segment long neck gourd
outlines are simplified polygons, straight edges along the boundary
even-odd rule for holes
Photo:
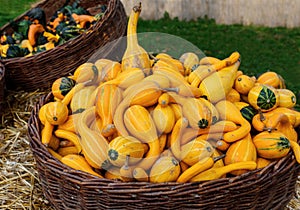
[[[122,60],[122,71],[125,71],[130,68],[139,68],[143,70],[148,70],[151,66],[150,59],[145,49],[139,45],[137,35],[137,25],[139,16],[141,12],[141,4],[137,5],[139,6],[134,6],[131,12],[128,23],[127,32],[127,46],[124,54]]]

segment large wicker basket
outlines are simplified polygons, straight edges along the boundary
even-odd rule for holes
[[[31,148],[35,158],[40,179],[45,195],[55,209],[157,209],[236,209],[240,210],[259,209],[274,209],[282,210],[288,203],[295,193],[295,189],[297,178],[299,174],[300,165],[296,163],[294,156],[290,153],[285,157],[278,161],[274,162],[266,168],[247,173],[243,175],[232,178],[223,178],[218,180],[199,183],[187,183],[183,184],[174,182],[157,184],[142,182],[123,182],[106,179],[96,178],[86,173],[74,170],[61,163],[47,152],[47,150],[41,142],[41,124],[38,118],[38,112],[41,106],[49,101],[53,100],[53,96],[49,94],[40,98],[39,102],[35,105],[28,123],[29,135]]]
[[[50,87],[53,81],[59,77],[67,75],[75,70],[76,67],[85,62],[94,54],[94,52],[102,47],[106,44],[121,37],[126,34],[127,20],[127,16],[123,6],[120,0],[81,0],[79,5],[86,9],[93,8],[102,4],[107,5],[106,11],[101,20],[98,21],[92,28],[91,32],[82,34],[71,40],[50,50],[40,53],[30,57],[25,57],[6,59],[2,59],[2,63],[5,65],[6,73],[7,88],[10,89],[21,88],[29,91],[37,89],[46,88]],[[43,0],[34,6],[42,8],[45,12],[47,19],[51,17],[58,9],[62,7],[65,1],[49,0]],[[12,32],[12,26],[10,22],[0,29],[0,33],[6,31],[8,34]],[[15,19],[16,21],[22,19],[26,13],[24,13]],[[110,52],[107,48],[102,57],[106,57],[104,55]],[[70,0],[71,4],[75,0]]]

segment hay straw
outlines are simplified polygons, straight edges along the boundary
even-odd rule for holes
[[[6,104],[5,113],[1,120],[0,129],[0,165],[1,169],[0,174],[0,209],[35,209],[52,210],[53,208],[49,204],[48,200],[44,196],[36,168],[35,161],[29,146],[29,140],[27,136],[27,122],[30,115],[30,111],[41,95],[47,93],[39,90],[33,92],[13,91],[9,91],[6,98]],[[300,209],[300,175],[296,185],[296,194],[284,210],[293,210]]]
[[[32,92],[14,91],[9,91],[7,95],[6,100],[4,115],[1,120],[0,133],[0,164],[1,168],[0,175],[0,209],[52,209],[44,195],[39,181],[34,158],[29,147],[29,140],[27,136],[27,122],[29,118],[31,110],[35,103],[41,95],[45,94],[45,92],[39,91]]]

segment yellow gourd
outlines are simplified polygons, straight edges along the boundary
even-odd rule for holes
[[[143,182],[149,182],[149,176],[146,171],[142,168],[141,167],[137,167],[133,169],[133,176],[136,181]]]
[[[70,103],[70,107],[73,115],[74,114],[79,113],[83,111],[87,108],[88,108],[89,103],[89,99],[90,99],[93,93],[96,88],[96,86],[86,86],[76,91],[75,92],[72,99]]]
[[[267,166],[272,163],[272,160],[266,159],[267,158],[257,157],[256,164],[257,162],[257,169],[266,167]]]
[[[158,104],[163,107],[164,107],[168,106],[170,101],[170,97],[168,93],[166,92],[164,93],[162,93],[160,97],[158,99]]]
[[[202,172],[209,169],[209,168],[213,167],[215,160],[214,158],[210,157],[206,157],[200,160],[196,163],[187,169],[182,173],[180,175],[176,181],[180,183],[185,183],[192,179],[193,177]]]
[[[240,94],[236,89],[232,88],[228,93],[226,96],[226,100],[227,100],[234,103],[237,102],[241,101],[241,97]]]
[[[140,161],[144,154],[144,148],[142,143],[135,138],[131,136],[123,137],[124,136],[119,136],[110,141],[109,143],[107,152],[108,158],[110,162],[111,163],[116,166],[121,167],[125,164],[126,160],[126,157],[129,156],[129,160],[128,165],[132,165]]]
[[[256,83],[272,86],[272,87],[277,88],[280,86],[281,82],[279,75],[277,73],[273,71],[269,71],[262,73],[257,79]]]
[[[270,159],[276,159],[281,158],[287,155],[290,150],[291,146],[290,142],[284,134],[278,131],[273,131],[271,132],[265,131],[259,133],[253,137],[253,142],[256,148],[257,152],[258,155],[263,158]]]
[[[199,63],[199,59],[198,55],[193,52],[185,52],[187,53],[183,53],[180,57],[179,60],[182,64],[184,66],[185,72],[184,74],[187,75],[190,73],[194,65],[197,65]]]
[[[49,102],[46,107],[45,113],[45,117],[48,122],[53,125],[58,125],[62,124],[67,120],[69,112],[68,108],[66,105],[59,101],[55,101],[53,102]]]
[[[83,171],[98,177],[103,178],[103,176],[95,172],[91,167],[86,161],[85,158],[80,155],[72,154],[68,155],[67,155],[61,158],[61,162],[70,167],[77,170]]]
[[[214,73],[207,77],[201,82],[199,87],[204,96],[206,96],[209,101],[213,103],[215,103],[221,100],[226,98],[226,96],[232,88],[234,84],[235,78],[236,73],[239,67],[240,63],[238,60],[237,62]]]
[[[235,142],[230,145],[226,152],[226,157],[225,155],[224,161],[225,165],[228,165],[234,163],[246,161],[252,161],[256,162],[257,154],[255,145],[253,143],[250,133],[245,137]],[[237,170],[229,172],[234,175],[240,175],[246,172],[245,170]]]
[[[270,130],[276,130],[281,132],[291,141],[297,142],[298,138],[298,135],[296,131],[292,125],[287,115],[283,113],[274,113],[273,115],[269,116],[266,120],[265,125],[265,129]]]
[[[150,114],[147,110],[147,109],[142,106],[138,105],[135,105],[128,107],[124,114],[124,123],[126,127],[131,134],[132,135],[141,141],[148,144],[149,148],[149,150],[146,155],[144,159],[138,163],[138,166],[143,168],[147,170],[151,167],[157,158],[160,152],[160,146],[154,121],[152,119]]]
[[[129,17],[127,31],[127,46],[124,54],[122,58],[122,71],[126,71],[129,67],[130,68],[134,67],[147,70],[151,67],[150,59],[147,52],[139,45],[137,37],[137,27],[138,19],[140,15],[141,11],[141,3],[138,5],[133,7]]]
[[[54,132],[55,136],[59,137],[57,138],[65,139],[73,143],[76,148],[77,148],[77,152],[78,154],[80,153],[82,149],[80,141],[81,141],[79,136],[76,134],[70,131],[63,130],[59,129],[56,129]]]
[[[236,89],[240,94],[247,95],[250,90],[255,84],[255,81],[249,76],[244,74],[239,76],[235,79],[234,87],[235,91]]]
[[[180,141],[185,129],[188,125],[188,120],[185,118],[181,118],[176,121],[171,133],[169,134],[170,138],[168,147],[170,148],[175,158],[177,158],[177,160],[181,160],[182,156],[181,145],[181,141]]]
[[[159,158],[158,158],[151,168],[149,176],[150,178],[150,182],[154,183],[169,182],[176,181],[179,175],[181,170],[179,162],[173,157],[171,156],[163,156]]]
[[[95,106],[92,107],[87,109],[83,112],[81,113],[79,118],[78,121],[78,132],[81,137],[81,141],[80,141],[82,149],[82,152],[87,161],[92,167],[97,168],[105,168],[107,163],[107,155],[108,143],[106,139],[99,133],[93,130],[92,130],[88,127],[96,117],[96,110]]]
[[[241,162],[238,162],[223,166],[224,167],[217,167],[219,168],[214,167],[202,172],[195,176],[189,181],[191,182],[195,182],[204,181],[215,180],[220,178],[230,172],[238,170],[247,170],[247,171],[256,169],[257,165],[255,161],[245,161]]]
[[[296,96],[293,91],[292,91],[288,89],[277,89],[277,92],[279,96],[279,105],[280,107],[293,108],[296,104]]]
[[[143,84],[146,86],[149,85],[148,88],[142,91],[141,91],[134,96],[130,102],[130,105],[140,105],[146,107],[148,107],[154,105],[158,102],[158,98],[161,96],[162,92],[161,88],[160,88],[153,82],[148,82]]]
[[[279,106],[279,95],[277,91],[274,87],[268,85],[262,84],[258,84],[251,88],[248,94],[248,101],[255,109],[260,110],[263,112],[267,112],[272,110]]]
[[[195,98],[187,98],[181,102],[179,101],[182,106],[183,113],[184,117],[186,117],[189,122],[189,124],[192,128],[196,129],[198,128],[202,129],[206,128],[210,126],[212,122],[212,114],[211,110],[207,107],[205,103]]]
[[[90,62],[86,62],[77,67],[73,75],[76,82],[79,83],[88,82],[92,83],[96,83],[96,82],[101,75],[99,75],[99,72],[97,68],[94,64]]]
[[[221,119],[231,121],[241,126],[234,131],[230,131],[224,134],[223,138],[225,141],[230,143],[238,140],[243,138],[244,137],[249,133],[251,129],[251,125],[250,124],[242,115],[239,110],[232,102],[225,100],[218,102],[215,106],[219,113]]]
[[[114,113],[117,106],[121,101],[122,99],[122,92],[120,88],[118,86],[109,84],[105,84],[98,88],[98,90],[96,98],[96,111],[102,122],[102,127],[100,128],[101,132],[102,135],[106,137],[110,136],[116,131],[115,127],[113,123],[113,113]]]
[[[159,103],[154,109],[152,115],[152,116],[158,132],[158,134],[171,132],[174,126],[175,122],[175,115],[173,109],[169,106],[162,107]]]
[[[200,137],[196,137],[196,138],[186,144],[181,146],[181,153],[182,161],[191,166],[195,164],[201,160],[202,159],[207,157],[211,157],[213,155],[214,149],[210,143],[208,141],[204,140]]]

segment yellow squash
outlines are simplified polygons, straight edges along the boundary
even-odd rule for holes
[[[171,156],[161,156],[163,157],[158,158],[156,162],[153,165],[150,171],[149,178],[150,176],[150,182],[157,183],[167,182],[171,182],[176,181],[180,174],[181,170],[179,162],[173,157]]]
[[[111,163],[116,166],[121,167],[125,164],[127,156],[128,157],[129,157],[128,165],[132,165],[140,161],[144,154],[144,147],[142,143],[138,140],[135,138],[131,136],[124,137],[122,136],[118,136],[111,141],[109,142],[108,149],[108,158],[110,162]]]
[[[122,71],[126,71],[129,68],[136,67],[134,68],[139,68],[144,70],[148,70],[151,66],[150,59],[147,52],[139,45],[137,37],[137,29],[138,19],[140,15],[141,11],[141,3],[138,5],[133,7],[129,17],[127,29],[127,46],[124,54],[122,60]]]
[[[115,127],[113,123],[113,113],[114,113],[117,106],[121,101],[122,99],[122,92],[120,88],[118,86],[110,84],[105,84],[104,82],[104,85],[100,86],[97,93],[96,100],[96,111],[99,116],[100,116],[102,123],[102,127],[100,128],[102,135],[106,137],[110,136],[116,131]]]
[[[256,162],[257,155],[256,148],[252,140],[250,133],[245,137],[231,144],[226,152],[226,155],[224,159],[225,165],[228,165],[234,163],[246,161],[252,161]],[[237,170],[229,172],[234,175],[240,175],[246,172],[245,170]]]
[[[233,87],[237,71],[239,67],[240,63],[240,61],[236,62],[230,66],[224,68],[214,73],[207,77],[201,82],[199,87],[204,96],[206,96],[209,101],[213,103],[215,103],[221,100],[226,98],[226,96],[232,88]]]

